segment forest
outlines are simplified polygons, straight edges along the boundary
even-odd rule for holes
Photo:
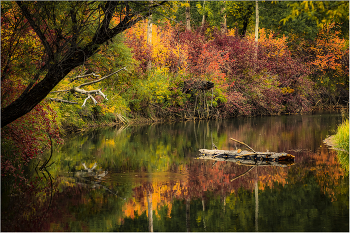
[[[205,119],[220,119],[233,117],[309,113],[318,109],[332,109],[349,104],[349,1],[106,1],[65,1],[59,2],[1,1],[1,170],[2,182],[10,184],[15,192],[38,189],[37,183],[26,178],[24,174],[29,162],[55,145],[64,143],[63,137],[71,133],[94,127],[145,122],[178,121]]]

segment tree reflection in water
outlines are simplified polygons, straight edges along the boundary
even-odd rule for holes
[[[54,158],[56,162],[49,171],[60,183],[52,201],[52,208],[56,208],[38,231],[226,231],[348,231],[349,213],[349,188],[348,173],[341,168],[336,157],[336,153],[322,144],[322,140],[336,128],[338,116],[330,115],[306,116],[272,117],[248,119],[236,119],[224,121],[172,123],[152,126],[129,127],[121,131],[117,129],[100,130],[73,138],[60,148],[60,153]],[[245,142],[257,151],[283,151],[295,155],[295,165],[286,167],[259,166],[239,178],[234,179],[247,171],[247,167],[225,161],[212,162],[195,159],[199,154],[198,149],[212,146],[213,142],[220,149],[236,149],[236,145],[230,142],[231,137]],[[84,168],[83,161],[89,169],[97,162],[97,169],[109,172],[98,185],[92,183],[84,187],[71,176]]]

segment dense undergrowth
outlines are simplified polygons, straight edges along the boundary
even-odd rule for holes
[[[276,36],[272,30],[260,29],[259,43],[257,48],[252,34],[244,38],[237,36],[234,29],[225,34],[210,28],[200,28],[196,31],[187,31],[180,27],[174,27],[167,23],[160,26],[154,25],[152,31],[152,43],[146,41],[146,23],[141,23],[129,30],[112,45],[106,46],[84,66],[71,73],[67,80],[88,71],[98,72],[103,76],[125,66],[127,70],[91,86],[87,90],[101,89],[108,99],[96,96],[97,104],[90,103],[85,107],[80,107],[84,99],[73,93],[51,95],[78,101],[78,105],[55,103],[49,104],[58,112],[58,121],[61,128],[71,131],[82,129],[89,125],[135,122],[146,120],[152,121],[223,118],[239,116],[273,115],[309,112],[316,108],[328,108],[348,103],[348,58],[347,41],[338,37],[333,25],[320,31],[316,43],[309,43],[305,39],[282,36]],[[214,88],[207,90],[201,90],[195,85],[202,81],[214,83]],[[79,81],[71,83],[67,81],[62,83],[58,90],[78,85]],[[298,39],[299,47],[294,46]],[[328,32],[335,30],[334,35]],[[87,81],[80,80],[80,84]]]

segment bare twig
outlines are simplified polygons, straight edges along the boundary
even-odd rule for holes
[[[254,150],[246,144],[235,139],[231,138],[230,139],[232,140],[246,146],[246,147],[250,149],[254,152],[256,153],[256,151]]]
[[[84,101],[83,105],[81,106],[84,107],[85,105],[87,100],[91,98],[96,105],[97,103],[97,102],[93,97],[92,95],[88,94],[88,96]]]
[[[86,83],[80,85],[77,87],[82,87],[84,86],[93,84],[101,81],[121,71],[122,70],[126,70],[126,67],[124,67],[110,74],[105,76],[100,79]]]
[[[230,180],[230,182],[231,182],[245,175],[249,172],[254,168],[258,166],[256,165],[254,166],[253,166],[248,170],[242,174]]]

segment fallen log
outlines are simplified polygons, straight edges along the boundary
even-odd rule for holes
[[[276,166],[285,167],[294,164],[295,156],[284,152],[280,153],[272,152],[255,152],[243,150],[232,150],[234,151],[226,150],[217,150],[199,149],[200,155],[197,159],[202,159],[218,161],[227,161],[232,162],[243,165],[253,166],[257,165],[262,166]]]

